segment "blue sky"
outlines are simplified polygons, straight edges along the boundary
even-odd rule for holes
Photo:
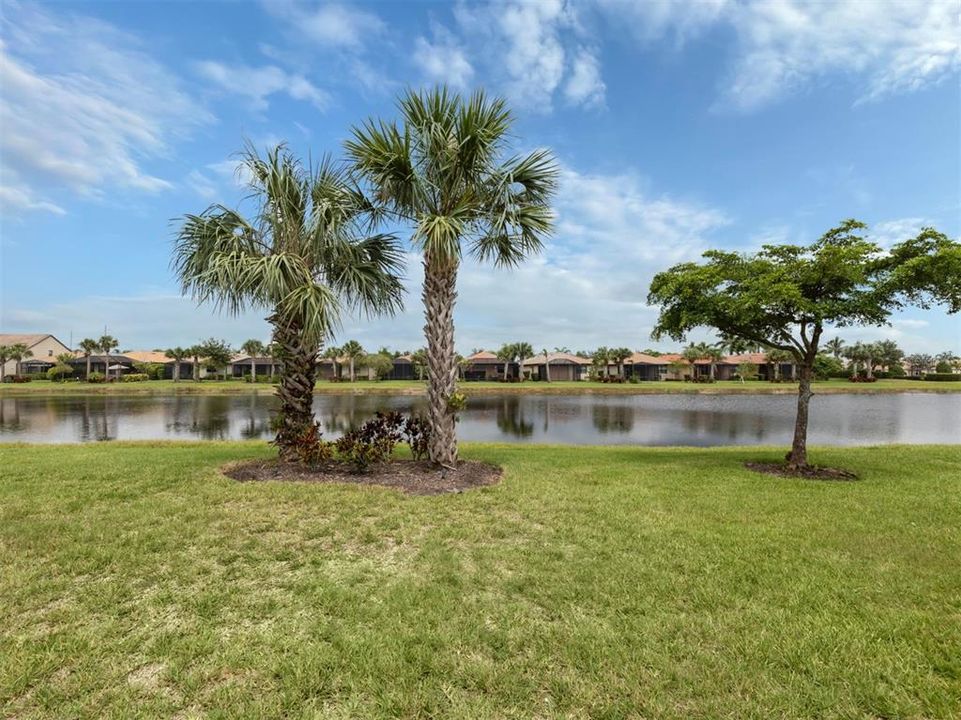
[[[26,3],[5,1],[0,49],[0,205],[1,331],[52,332],[66,342],[111,331],[125,349],[165,347],[214,336],[236,343],[270,334],[261,312],[226,318],[181,297],[167,266],[177,217],[216,202],[236,204],[242,196],[232,158],[247,137],[260,147],[285,139],[302,155],[338,154],[351,123],[394,114],[394,99],[402,89],[444,82],[464,91],[480,86],[507,97],[516,112],[517,148],[551,147],[563,168],[556,234],[542,255],[512,272],[465,264],[459,281],[458,346],[462,351],[524,339],[538,347],[652,346],[648,336],[657,313],[644,302],[652,274],[711,247],[751,250],[766,242],[810,242],[844,217],[863,219],[882,244],[904,239],[930,224],[956,238],[961,230],[961,124],[959,18],[954,0],[892,3],[870,0],[737,2],[733,0],[623,2],[615,0],[467,3]],[[904,312],[887,328],[844,329],[851,340],[893,337],[909,351],[961,350],[961,321],[936,310]],[[393,319],[346,319],[338,341],[354,338],[371,347],[415,348],[422,345],[419,263],[410,257],[406,311]]]

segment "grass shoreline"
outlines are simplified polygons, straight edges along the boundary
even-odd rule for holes
[[[648,395],[679,394],[726,395],[749,394],[797,395],[797,385],[792,383],[777,384],[760,381],[743,383],[724,381],[711,384],[660,382],[606,384],[593,382],[515,383],[485,382],[462,382],[458,387],[468,395],[513,394],[549,395],[559,394]],[[22,384],[0,383],[0,398],[39,395],[89,395],[112,394],[137,395],[202,394],[273,394],[273,385],[247,383],[239,381],[210,381],[196,382],[150,381],[138,383],[91,384],[75,382],[57,383],[46,380]],[[940,382],[892,379],[870,383],[855,383],[840,379],[814,382],[813,389],[816,394],[956,393],[961,392],[961,382]],[[415,381],[359,381],[354,383],[318,382],[313,393],[318,395],[373,394],[418,396],[427,394],[425,383]]]
[[[0,446],[0,540],[7,560],[0,578],[0,707],[5,717],[443,717],[778,718],[951,717],[961,685],[956,649],[961,643],[961,526],[961,447],[811,448],[813,462],[855,469],[861,481],[844,483],[775,478],[746,471],[743,461],[782,458],[783,448],[619,448],[466,444],[463,455],[505,467],[501,484],[457,495],[412,496],[372,487],[283,483],[236,483],[218,472],[228,462],[273,454],[263,442],[126,442],[106,444]]]

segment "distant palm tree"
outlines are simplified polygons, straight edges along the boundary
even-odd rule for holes
[[[603,346],[596,349],[591,355],[592,363],[598,375],[607,376],[607,367],[610,361],[610,349],[605,346]]]
[[[503,345],[497,353],[496,356],[498,360],[504,363],[504,381],[509,380],[509,364],[514,361],[517,355],[516,345],[508,343]]]
[[[518,360],[518,377],[519,381],[523,381],[525,379],[523,366],[526,359],[534,355],[534,351],[532,345],[527,342],[517,342],[514,345]]]
[[[324,158],[316,167],[306,168],[281,144],[261,156],[249,146],[241,161],[250,178],[251,198],[258,204],[253,218],[215,204],[199,215],[185,215],[175,247],[173,265],[185,292],[236,315],[249,307],[267,308],[283,370],[277,392],[280,404],[275,442],[283,459],[297,459],[297,443],[314,427],[313,398],[317,357],[321,347],[339,325],[342,311],[356,307],[369,314],[395,312],[401,305],[402,286],[398,277],[403,259],[392,235],[369,235],[373,219],[369,202],[362,195],[345,169]]]
[[[241,351],[248,355],[250,360],[251,374],[251,382],[256,382],[256,358],[263,356],[266,351],[266,347],[263,342],[256,339],[249,339],[241,345]]]
[[[18,343],[8,346],[8,351],[9,359],[14,360],[16,364],[15,369],[15,375],[19,377],[22,374],[21,369],[22,361],[33,357],[32,351],[28,348],[26,344]]]
[[[840,337],[835,337],[825,343],[825,349],[836,359],[840,359],[844,351],[845,343]]]
[[[83,354],[86,360],[86,367],[85,376],[88,380],[91,373],[91,355],[97,351],[100,347],[98,341],[90,338],[86,338],[79,343],[79,347]]]
[[[339,359],[343,354],[342,348],[331,345],[324,349],[322,357],[331,360],[332,364],[333,377],[336,379],[340,379],[340,370]]]
[[[74,370],[71,363],[76,359],[74,353],[61,353],[56,356],[57,361],[56,370],[55,371],[60,382],[65,382],[66,377],[73,374]]]
[[[618,378],[624,378],[624,361],[633,355],[633,353],[629,348],[619,348],[611,349],[609,353],[609,359],[616,365]]]
[[[427,352],[426,348],[420,348],[411,354],[412,361],[416,369],[418,375],[418,379],[422,381],[424,380],[424,374],[427,364]]]
[[[703,343],[696,344],[691,342],[681,353],[682,358],[689,364],[690,370],[690,380],[695,381],[697,377],[696,372],[696,361],[703,358],[705,349]]]
[[[553,216],[550,205],[560,173],[550,152],[539,149],[525,156],[506,157],[513,119],[503,100],[491,99],[479,90],[467,99],[440,87],[427,92],[408,91],[398,102],[403,124],[369,120],[361,127],[355,127],[345,149],[357,173],[371,186],[376,201],[396,219],[413,226],[412,244],[423,254],[424,278],[422,295],[425,307],[428,354],[428,421],[430,428],[429,457],[434,464],[451,467],[457,462],[456,410],[449,401],[456,392],[456,356],[453,317],[458,269],[465,251],[496,266],[514,266],[541,249],[544,239],[552,232]]]
[[[195,383],[200,381],[200,363],[201,349],[200,345],[196,344],[185,349],[186,355],[192,359],[192,379]]]
[[[780,381],[781,377],[781,365],[785,362],[792,360],[793,356],[786,351],[778,349],[769,349],[766,354],[766,359],[768,363],[772,364],[773,374],[774,381]]]
[[[105,368],[105,380],[109,381],[109,377],[110,353],[119,346],[118,340],[112,336],[104,334],[97,341],[98,348],[104,353],[105,361],[104,360]]]
[[[551,383],[550,370],[550,354],[546,347],[543,349],[545,372],[545,379],[547,383]]]
[[[355,362],[358,358],[362,357],[365,353],[364,349],[359,342],[350,339],[341,349],[342,354],[349,359],[349,376],[350,382],[355,382]]]
[[[11,352],[11,346],[5,345],[0,345],[0,382],[2,382],[5,375],[5,365],[11,358],[10,354]]]
[[[713,345],[705,343],[701,343],[702,357],[709,361],[709,376],[712,382],[716,379],[716,365],[724,360],[724,355],[721,347],[716,344]]]
[[[189,350],[178,346],[178,347],[168,349],[164,351],[164,356],[175,361],[172,375],[173,381],[178,382],[180,378],[181,363],[185,358],[189,356]]]

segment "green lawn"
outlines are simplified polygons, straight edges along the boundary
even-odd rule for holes
[[[745,382],[725,381],[712,384],[696,384],[680,382],[649,382],[617,384],[566,381],[547,383],[538,382],[512,383],[490,382],[461,382],[460,389],[469,394],[519,393],[530,394],[569,394],[592,393],[617,394],[654,394],[677,393],[727,394],[745,393],[796,394],[797,386],[791,383],[776,384],[762,381]],[[110,393],[133,394],[205,393],[273,393],[273,386],[266,384],[251,384],[237,380],[233,381],[174,382],[169,380],[132,383],[90,384],[73,381],[62,383],[42,380],[23,384],[0,384],[0,397],[38,394],[95,394]],[[896,379],[880,380],[875,383],[852,383],[843,378],[813,383],[815,392],[828,394],[841,393],[938,392],[961,392],[961,382],[938,382]],[[317,383],[315,392],[319,394],[383,394],[413,395],[426,393],[425,383],[416,381],[364,381],[336,383],[324,381]]]
[[[262,443],[110,444],[75,446],[1,446],[0,457],[0,711],[4,717],[584,718],[958,718],[961,669],[961,447],[903,447],[814,450],[814,461],[853,469],[864,478],[855,484],[792,480],[749,473],[743,460],[780,458],[784,449],[666,449],[467,446],[465,456],[501,463],[507,470],[502,485],[458,495],[412,497],[377,488],[296,484],[237,484],[216,470],[226,461],[271,454]]]

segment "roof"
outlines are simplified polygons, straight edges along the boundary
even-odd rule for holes
[[[760,352],[758,353],[745,353],[734,355],[729,355],[725,357],[723,362],[729,364],[739,364],[743,363],[762,364],[768,363],[768,361],[766,353]]]
[[[590,359],[581,357],[565,352],[557,352],[553,353],[548,353],[548,357],[551,363],[566,364],[589,365],[593,362]],[[545,363],[545,357],[543,353],[524,360],[524,365],[541,365]]]
[[[25,345],[29,348],[33,347],[47,338],[52,338],[58,342],[61,342],[51,334],[0,334],[0,345],[12,345],[21,344]]]
[[[499,363],[503,362],[498,359],[495,353],[487,351],[480,351],[470,355],[466,358],[467,362],[475,364],[484,364]]]
[[[169,358],[163,352],[151,351],[128,351],[123,353],[124,356],[135,362],[150,363],[172,363],[173,359]]]
[[[628,358],[627,358],[625,362],[631,364],[639,364],[664,365],[669,364],[670,360],[665,360],[663,356],[654,356],[639,352],[635,352]]]

